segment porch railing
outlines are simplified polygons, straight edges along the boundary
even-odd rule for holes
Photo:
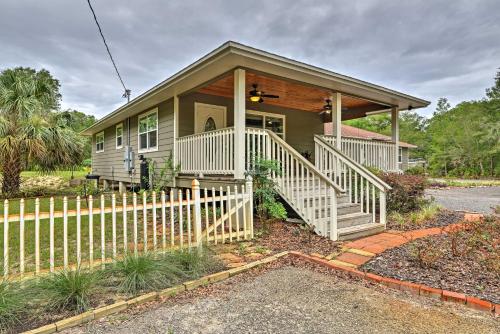
[[[392,188],[374,175],[363,166],[336,149],[332,144],[326,141],[323,136],[316,135],[314,139],[315,141],[315,166],[319,170],[331,180],[347,194],[351,203],[359,203],[361,212],[372,213],[372,221],[376,223],[377,201],[378,198],[379,216],[379,223],[386,225],[386,192]]]
[[[213,174],[226,175],[234,173],[234,128],[223,129],[212,131],[181,137],[176,139],[178,156],[178,162],[181,167],[181,173],[196,174]]]
[[[398,171],[398,152],[396,151],[396,147],[393,142],[388,142],[369,140],[354,138],[342,137],[341,144],[341,151],[356,162],[362,165],[379,169],[386,171]],[[319,136],[325,141],[335,146],[336,138],[333,136]]]

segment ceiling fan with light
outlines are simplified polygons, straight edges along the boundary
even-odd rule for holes
[[[256,84],[252,84],[253,89],[249,92],[250,97],[250,101],[254,102],[258,102],[260,103],[264,102],[264,99],[262,98],[279,98],[279,96],[278,95],[268,94],[264,94],[266,93],[257,89],[258,85]]]
[[[320,115],[325,113],[329,115],[332,111],[332,101],[329,99],[325,99],[325,105],[323,107],[322,112],[321,110]]]

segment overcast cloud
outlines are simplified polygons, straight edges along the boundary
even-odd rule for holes
[[[392,1],[388,0],[332,1],[251,0],[239,1],[159,1],[92,0],[94,8],[124,80],[134,97],[183,68],[228,40],[232,40],[394,89],[432,101],[432,105],[419,113],[430,116],[439,97],[447,97],[453,103],[483,97],[485,88],[492,86],[494,74],[500,65],[500,0],[469,1]],[[101,117],[123,103],[121,86],[115,74],[90,13],[86,0],[0,0],[0,70],[16,66],[25,66],[48,69],[62,83],[63,108],[72,108]]]

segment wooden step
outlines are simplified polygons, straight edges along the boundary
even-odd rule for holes
[[[341,228],[367,224],[372,223],[372,214],[370,213],[356,212],[357,213],[352,213],[343,215],[339,215],[337,221],[338,228]]]
[[[325,198],[325,197],[321,196],[321,198],[318,194],[318,196],[311,196],[311,198],[307,199],[308,198],[304,198],[304,203],[307,204],[309,200],[309,204],[312,205],[314,200],[315,202],[316,200],[316,205],[319,205],[320,198],[322,199]],[[338,196],[337,197],[337,203],[338,205],[342,204],[346,204],[346,203],[350,204],[350,200],[349,196],[345,195],[340,195]],[[327,201],[328,199],[329,201],[330,196],[326,196]]]
[[[338,230],[339,236],[340,241],[356,239],[368,236],[379,233],[384,231],[385,227],[383,224],[377,223],[371,223],[341,228]]]

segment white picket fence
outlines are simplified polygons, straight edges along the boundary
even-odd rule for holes
[[[19,200],[17,204],[19,211],[15,214],[9,214],[9,209],[14,210],[14,201],[5,200],[3,204],[3,240],[3,278],[20,277],[54,271],[60,268],[95,266],[115,261],[129,253],[140,253],[152,251],[164,251],[172,249],[199,247],[203,244],[213,244],[230,242],[253,238],[253,193],[251,180],[247,180],[246,185],[214,189],[205,189],[201,192],[198,180],[193,180],[191,189],[157,193],[129,194],[106,196],[70,199],[66,197],[58,199],[51,198],[42,203],[43,199]],[[48,200],[48,212],[40,210]]]

